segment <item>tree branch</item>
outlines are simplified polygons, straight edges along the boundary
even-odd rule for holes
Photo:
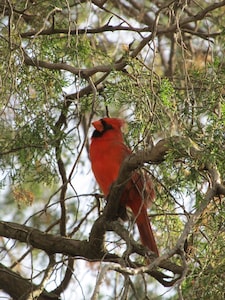
[[[39,68],[45,68],[51,70],[62,70],[67,71],[73,74],[78,75],[82,78],[86,78],[95,74],[99,72],[105,73],[109,72],[113,70],[121,70],[125,65],[124,63],[118,62],[112,65],[101,65],[90,68],[85,69],[79,68],[74,67],[65,63],[53,63],[45,61],[38,60],[37,58],[33,58],[29,57],[24,51],[24,60],[25,64]]]
[[[17,273],[8,268],[1,264],[0,265],[0,289],[2,289],[7,293],[14,299],[26,300],[27,299],[27,295],[29,291],[37,289],[38,287],[30,282],[29,280],[24,278]],[[44,290],[41,295],[36,299],[41,300],[59,300],[60,298],[55,294],[51,292],[50,293]]]
[[[119,25],[115,26],[109,25],[107,22],[107,24],[100,27],[94,28],[84,28],[72,30],[64,29],[49,28],[41,31],[38,35],[45,35],[62,34],[69,35],[67,34],[74,35],[93,34],[103,33],[108,31],[112,32],[119,31],[125,31],[144,32],[148,32],[150,31],[150,27],[139,27],[141,28],[136,27],[132,27]],[[38,31],[32,30],[34,31],[30,31],[22,33],[21,32],[21,37],[23,38],[32,37],[36,35],[37,35]]]

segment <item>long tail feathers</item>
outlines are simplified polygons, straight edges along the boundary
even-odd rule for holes
[[[147,213],[146,207],[143,204],[141,208],[139,206],[138,211],[136,207],[131,207],[132,210],[135,216],[136,220],[135,220],[137,224],[139,231],[141,239],[143,245],[149,248],[149,250],[153,251],[154,252],[159,256],[159,253],[153,233],[149,219]]]

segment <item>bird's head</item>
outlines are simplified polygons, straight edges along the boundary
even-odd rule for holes
[[[119,132],[121,132],[121,128],[125,123],[126,122],[122,119],[116,118],[110,118],[106,117],[99,120],[92,122],[93,127],[94,125],[95,130],[93,133],[92,137],[100,137],[104,135],[107,131],[111,131],[111,130]]]

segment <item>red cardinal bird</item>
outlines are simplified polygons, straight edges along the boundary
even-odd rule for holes
[[[123,119],[113,118],[104,118],[92,123],[95,128],[91,139],[90,152],[90,156],[93,172],[97,181],[106,198],[108,196],[112,183],[117,179],[121,165],[124,159],[131,154],[131,151],[124,143],[123,135],[121,129],[124,123]],[[159,255],[158,250],[152,230],[147,214],[147,207],[151,204],[155,197],[155,194],[152,182],[145,171],[145,173],[134,171],[131,177],[125,186],[125,187],[120,200],[120,205],[123,207],[129,207],[133,212],[140,234],[142,244],[147,247],[152,251]]]

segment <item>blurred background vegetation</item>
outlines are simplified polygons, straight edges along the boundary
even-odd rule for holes
[[[92,120],[108,115],[126,119],[125,140],[133,150],[143,149],[162,139],[174,136],[182,137],[183,143],[174,145],[163,163],[146,165],[154,179],[157,198],[150,214],[161,253],[165,253],[175,245],[188,219],[205,199],[205,195],[212,182],[204,165],[209,164],[217,169],[223,182],[224,178],[225,124],[225,63],[224,59],[225,41],[224,21],[225,1],[137,1],[133,0],[105,1],[28,1],[0,1],[0,89],[1,93],[0,108],[0,131],[1,204],[0,217],[2,221],[10,221],[28,225],[53,234],[59,234],[80,240],[87,239],[92,225],[99,215],[98,202],[93,194],[99,191],[91,174],[88,153]],[[188,269],[187,273],[179,284],[164,289],[146,274],[128,277],[112,271],[103,278],[99,292],[99,299],[223,299],[225,287],[225,256],[224,252],[225,228],[224,194],[211,200],[207,208],[194,225],[189,235],[187,261]],[[44,252],[1,236],[0,261],[7,267],[38,284],[46,270],[48,261]],[[90,299],[99,273],[105,263],[91,265],[83,261],[77,261],[68,288],[62,292],[62,299],[67,299],[76,292],[79,299]],[[51,292],[61,283],[67,268],[67,257],[58,254],[50,279],[44,287]],[[123,241],[111,234],[109,246],[116,253],[121,254]],[[201,155],[196,160],[190,153],[190,144],[200,151]],[[181,160],[179,154],[185,150],[185,156]],[[175,262],[180,260],[173,256]]]

